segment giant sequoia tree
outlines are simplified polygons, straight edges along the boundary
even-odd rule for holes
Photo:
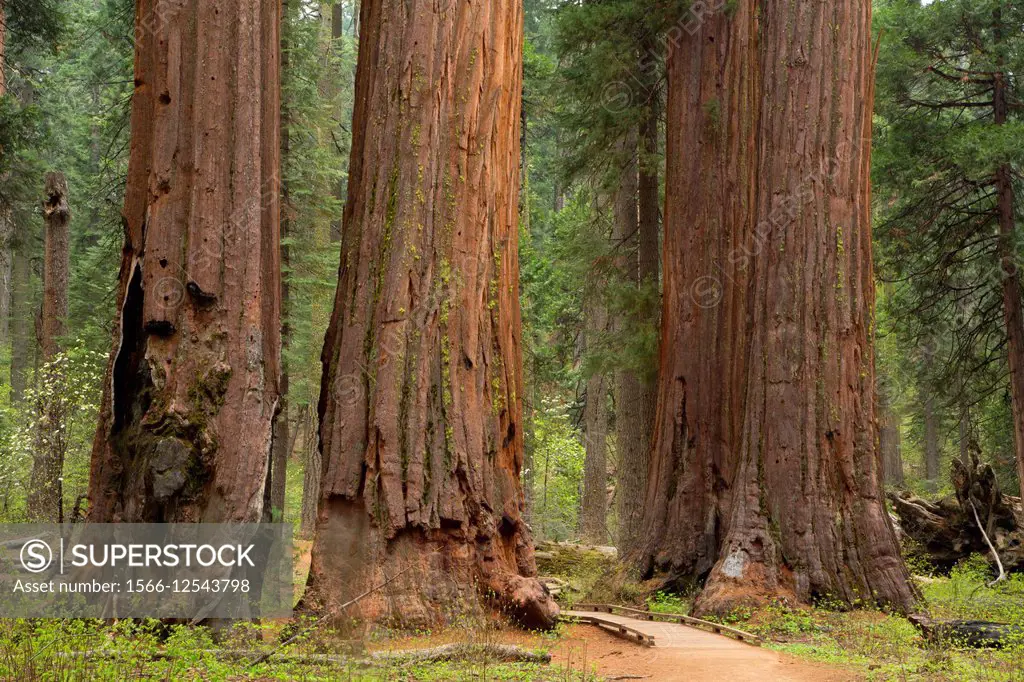
[[[747,331],[744,325],[751,231],[754,223],[755,185],[755,126],[758,108],[755,86],[756,52],[753,7],[742,1],[733,17],[711,16],[697,33],[684,37],[670,52],[668,66],[666,177],[664,284],[661,349],[656,418],[639,553],[644,573],[655,571],[680,578],[706,575],[716,560],[728,510],[730,487],[736,468],[736,447],[742,419],[744,367]]]
[[[907,608],[914,598],[882,500],[873,393],[872,311],[874,286],[871,257],[869,172],[871,115],[870,5],[863,0],[829,0],[810,7],[796,0],[765,4],[756,15],[750,2],[740,2],[735,11],[707,19],[697,34],[684,36],[670,57],[669,128],[669,201],[666,213],[666,291],[656,447],[653,454],[646,524],[654,538],[640,555],[641,568],[675,581],[708,576],[696,609],[721,612],[742,601],[789,594],[803,600],[822,594],[849,601],[868,598]]]
[[[337,297],[323,355],[324,374],[320,407],[323,464],[322,496],[311,568],[309,602],[328,610],[385,575],[407,571],[381,595],[361,602],[365,618],[432,623],[483,595],[528,625],[552,626],[558,608],[536,579],[530,531],[522,519],[524,499],[519,477],[523,447],[517,219],[522,32],[522,6],[517,0],[437,3],[425,1],[368,0],[362,3],[352,148]]]
[[[258,521],[262,512],[274,414],[277,408],[280,346],[280,293],[278,181],[279,151],[279,1],[273,0],[221,2],[138,0],[131,150],[124,214],[125,238],[120,276],[115,339],[93,453],[90,489],[90,518],[97,521]]]

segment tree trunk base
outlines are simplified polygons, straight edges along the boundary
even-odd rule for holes
[[[776,571],[771,570],[763,564],[754,562],[745,564],[740,578],[731,578],[720,570],[713,571],[694,604],[691,614],[697,617],[714,616],[725,616],[741,608],[757,608],[772,602],[782,602],[795,605],[800,602],[794,587],[792,573],[784,567]]]

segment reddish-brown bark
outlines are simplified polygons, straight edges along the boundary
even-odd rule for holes
[[[271,444],[271,422],[277,408],[280,348],[279,174],[279,0],[221,2],[136,0],[135,89],[131,114],[132,138],[124,213],[125,233],[114,344],[93,452],[90,488],[90,519],[97,521],[257,521],[261,517]]]
[[[657,407],[638,562],[644,574],[655,572],[680,582],[706,574],[716,560],[727,517],[729,485],[734,475],[737,437],[741,425],[746,335],[745,322],[750,235],[754,225],[755,125],[757,119],[755,27],[751,4],[742,1],[733,18],[712,14],[695,34],[685,35],[668,54],[667,153],[662,328]]]
[[[695,608],[699,612],[723,612],[742,602],[788,596],[803,600],[826,595],[850,602],[863,598],[909,609],[914,597],[883,502],[874,410],[872,331],[874,288],[871,253],[869,172],[871,111],[870,6],[865,0],[827,0],[811,7],[794,0],[754,7],[742,1],[731,16],[709,17],[694,36],[685,38],[670,57],[668,179],[662,372],[645,526],[652,539],[641,557],[641,568],[675,582],[708,576]]]
[[[54,363],[60,351],[60,341],[66,332],[66,319],[68,312],[68,289],[70,262],[70,211],[67,181],[62,173],[52,172],[46,174],[42,210],[45,223],[44,240],[43,295],[38,328],[38,338],[44,375],[42,384],[50,389],[43,391],[38,403],[38,427],[33,454],[34,458],[27,504],[27,513],[30,520],[41,522],[62,522],[62,476],[65,448],[63,396],[57,390],[60,368]]]
[[[870,3],[865,0],[828,0],[809,8],[797,0],[787,0],[762,6],[758,46],[762,105],[758,130],[757,215],[766,243],[753,262],[750,348],[745,385],[747,396],[728,528],[718,560],[696,605],[698,611],[725,611],[740,601],[792,594],[801,600],[827,595],[847,602],[877,601],[908,610],[915,599],[884,504],[874,410],[873,310],[875,285],[872,266],[870,207],[870,144],[873,79],[870,45]]]
[[[517,215],[523,5],[517,0],[497,0],[488,3],[369,0],[362,3],[348,199],[345,210],[339,287],[325,348],[321,400],[322,496],[307,599],[312,607],[330,610],[386,575],[406,570],[398,581],[358,605],[364,618],[412,624],[446,620],[485,596],[529,626],[552,626],[559,609],[537,580],[530,531],[522,519],[523,491],[520,482],[523,447]]]

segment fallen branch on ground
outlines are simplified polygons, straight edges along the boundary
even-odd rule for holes
[[[998,553],[992,543],[981,522],[975,505],[973,501],[968,499],[972,510],[975,521],[983,538],[991,553],[998,567],[999,574],[997,578],[986,585],[991,588],[996,584],[1006,579],[1006,573]]]
[[[1008,624],[974,620],[936,620],[920,615],[910,615],[909,620],[921,630],[926,639],[958,646],[965,646],[977,648],[1000,647],[1024,636],[1024,627]]]
[[[485,644],[456,643],[425,649],[419,649],[375,652],[359,658],[327,654],[276,653],[274,659],[281,663],[316,665],[325,664],[348,664],[359,666],[401,665],[415,663],[470,661],[549,663],[552,658],[548,652],[527,650],[514,645],[490,643]],[[171,661],[183,658],[179,654],[164,652],[141,653],[137,651],[100,650],[59,653],[57,658],[118,660],[124,658],[139,658],[154,661]],[[206,650],[202,655],[226,662],[250,660],[262,653],[250,650]]]

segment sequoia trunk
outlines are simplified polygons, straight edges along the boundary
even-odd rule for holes
[[[279,0],[221,2],[138,0],[136,6],[135,88],[131,116],[132,138],[124,212],[125,232],[114,343],[93,451],[90,487],[90,520],[108,522],[259,521],[262,514],[280,369],[279,154]]]
[[[870,3],[865,0],[825,0],[810,9],[798,0],[787,0],[762,6],[759,51],[762,104],[758,129],[757,231],[766,244],[753,260],[750,349],[745,382],[747,397],[728,527],[721,553],[695,606],[698,612],[725,612],[738,603],[791,595],[802,601],[826,594],[851,604],[861,600],[910,609],[914,596],[884,504],[875,419],[873,330],[874,282],[871,247],[870,150],[873,74],[870,46]]]
[[[871,325],[874,289],[871,253],[869,172],[871,119],[870,5],[864,0],[827,0],[810,7],[796,0],[760,5],[740,1],[734,12],[708,17],[692,36],[682,36],[669,58],[669,121],[663,321],[658,409],[644,524],[646,543],[638,559],[645,575],[659,574],[663,582],[678,583],[709,576],[694,608],[699,612],[723,612],[739,604],[784,596],[804,600],[826,594],[848,602],[863,599],[909,608],[914,598],[883,503],[873,398],[874,367]]]
[[[61,366],[55,362],[60,351],[59,342],[66,332],[65,322],[68,312],[68,288],[70,261],[70,243],[69,226],[71,217],[66,179],[62,173],[47,173],[45,180],[44,199],[42,210],[45,222],[44,245],[43,299],[38,335],[42,364],[41,391],[38,404],[38,430],[35,440],[30,488],[27,503],[27,513],[30,520],[40,522],[62,522],[62,475],[65,449],[64,408],[64,396],[60,386]]]
[[[523,16],[519,0],[431,2],[427,0],[368,0],[362,4],[348,198],[345,208],[339,285],[323,354],[324,373],[319,407],[324,476],[307,603],[328,611],[387,576],[405,571],[397,581],[357,605],[365,619],[427,624],[448,619],[485,596],[527,625],[550,627],[558,614],[557,606],[535,577],[531,531],[522,520],[523,492],[520,481],[523,454],[522,393],[517,229],[519,126]]]

